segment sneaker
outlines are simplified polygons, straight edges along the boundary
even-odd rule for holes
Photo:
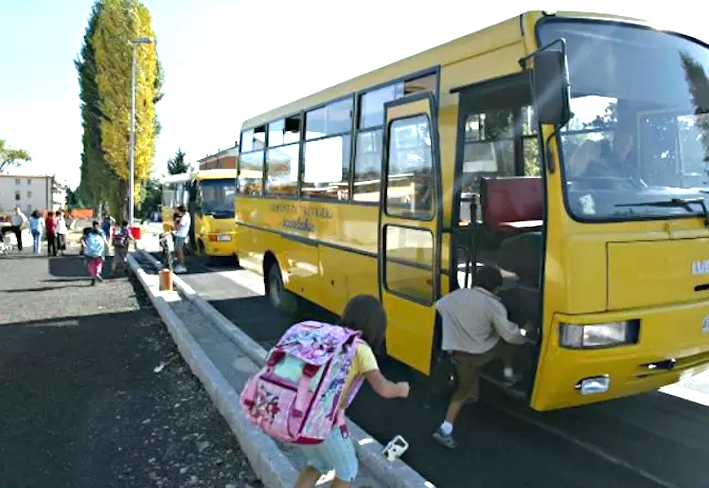
[[[173,270],[175,274],[176,273],[183,273],[187,272],[186,266],[176,265]]]
[[[433,437],[438,443],[447,448],[450,449],[457,447],[457,444],[452,435],[453,434],[445,434],[439,429],[434,432]]]
[[[521,380],[522,376],[518,374],[513,373],[509,375],[505,374],[504,377],[503,383],[507,386],[512,386],[514,385]]]

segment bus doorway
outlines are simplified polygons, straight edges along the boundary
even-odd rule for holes
[[[511,390],[519,396],[531,396],[537,362],[542,320],[541,274],[544,251],[544,188],[541,174],[538,129],[531,106],[531,95],[528,75],[517,75],[503,79],[459,89],[458,143],[456,161],[456,198],[454,204],[454,244],[451,259],[451,289],[474,286],[476,271],[485,265],[498,267],[503,275],[504,283],[499,295],[508,312],[508,318],[524,329],[535,342],[518,347],[515,368],[523,377]],[[502,361],[485,366],[484,376],[496,383],[502,384]]]

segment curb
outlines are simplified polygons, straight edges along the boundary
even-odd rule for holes
[[[239,395],[206,354],[187,329],[184,323],[173,311],[165,298],[148,283],[145,272],[133,256],[129,253],[128,262],[164,322],[178,349],[192,371],[202,384],[220,413],[225,419],[238,440],[241,448],[261,482],[268,488],[291,488],[299,473],[282,452],[274,441],[251,424],[241,411],[239,403]]]
[[[360,460],[375,476],[389,487],[394,488],[436,488],[433,484],[425,479],[418,473],[400,459],[390,462],[381,454],[383,447],[379,442],[348,418],[347,423],[354,442],[357,455]],[[267,356],[267,351],[217,310],[203,298],[183,280],[178,276],[173,274],[173,282],[200,311],[217,325],[222,332],[230,339],[259,367],[263,365]],[[162,269],[162,263],[146,251],[141,251],[156,269]]]

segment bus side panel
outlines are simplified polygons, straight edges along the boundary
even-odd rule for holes
[[[359,263],[355,254],[351,252],[333,248],[334,247],[319,245],[320,264],[322,272],[320,300],[320,305],[334,313],[341,314],[349,297],[348,280],[348,275],[350,270],[356,270]]]
[[[310,301],[317,301],[321,283],[320,277],[319,254],[317,243],[313,241],[298,240],[270,233],[269,237],[263,248],[274,251],[279,262],[286,289]]]

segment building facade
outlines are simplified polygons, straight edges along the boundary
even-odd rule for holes
[[[237,165],[238,151],[238,147],[235,143],[235,146],[225,150],[221,150],[214,154],[205,157],[197,161],[199,170],[218,169],[236,169]]]
[[[17,205],[25,212],[29,213],[34,210],[50,210],[54,211],[65,206],[67,186],[54,176],[26,175],[11,175],[1,174],[0,179],[0,215],[10,214]]]

